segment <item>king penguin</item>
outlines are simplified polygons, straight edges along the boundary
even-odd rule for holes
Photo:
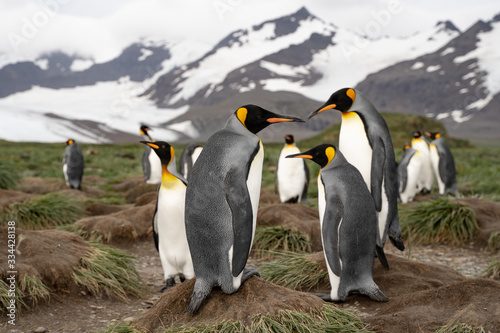
[[[195,163],[200,154],[203,149],[204,148],[200,145],[192,143],[187,146],[183,151],[180,158],[180,164],[181,174],[187,179],[194,163]]]
[[[422,155],[420,151],[413,148],[409,145],[405,145],[403,148],[403,157],[398,165],[399,187],[399,193],[400,199],[402,203],[407,203],[413,201],[416,194],[417,188],[417,182],[421,171],[422,161]]]
[[[288,203],[307,202],[307,192],[309,180],[309,170],[304,160],[286,159],[287,155],[300,153],[299,149],[295,144],[294,136],[290,134],[285,136],[285,144],[279,155],[278,159],[275,182],[276,189],[282,203]]]
[[[456,170],[453,156],[443,137],[437,132],[426,132],[426,135],[430,137],[432,141],[430,144],[430,157],[434,172],[436,176],[438,184],[439,192],[442,195],[449,193],[453,195],[457,195]]]
[[[318,204],[322,241],[330,282],[332,288],[330,294],[314,294],[327,301],[344,301],[348,295],[350,291],[357,291],[377,301],[387,301],[386,297],[373,280],[373,268],[376,249],[378,219],[374,202],[361,174],[356,168],[347,161],[340,151],[330,144],[322,144],[306,152],[287,156],[289,158],[296,158],[311,159],[322,167],[318,176]]]
[[[84,171],[84,161],[83,154],[80,148],[77,144],[75,140],[69,139],[66,143],[65,154],[63,160],[63,172],[67,186],[76,189],[81,189],[81,184]]]
[[[420,151],[422,158],[422,165],[420,174],[419,178],[417,182],[417,190],[423,193],[427,193],[431,192],[434,181],[434,177],[433,173],[432,164],[430,157],[429,143],[420,130],[415,130],[413,133],[413,137],[411,141],[411,147],[415,149]]]
[[[190,174],[186,195],[186,230],[196,277],[196,281],[187,312],[192,313],[197,311],[214,286],[220,286],[224,293],[229,294],[236,292],[244,281],[254,275],[258,275],[257,270],[245,267],[252,244],[255,230],[261,183],[264,152],[262,142],[256,134],[270,124],[284,122],[304,122],[299,118],[280,115],[254,105],[245,105],[236,110],[229,118],[224,128],[210,136]]]
[[[399,194],[398,190],[397,169],[391,137],[386,122],[369,100],[359,90],[351,88],[344,88],[332,93],[328,101],[311,114],[309,118],[327,110],[333,109],[341,112],[342,118],[339,139],[339,149],[348,161],[359,170],[373,198],[378,216],[377,241],[378,252],[382,252],[388,235],[393,244],[400,250],[404,251],[404,245],[402,239],[397,206]]]
[[[142,164],[144,177],[146,184],[160,184],[162,179],[162,167],[161,162],[157,154],[146,144],[144,151],[142,159]],[[140,133],[145,141],[153,142],[156,141],[152,139],[149,134],[150,128],[146,125],[141,125],[140,129]]]
[[[153,149],[152,150],[157,154],[161,161],[162,171],[162,180],[158,190],[158,196],[153,219],[153,233],[155,246],[159,254],[164,274],[165,285],[160,291],[162,292],[175,285],[175,277],[178,276],[181,282],[194,276],[193,266],[186,235],[185,224],[185,200],[187,181],[176,171],[175,164],[175,153],[173,147],[166,142],[160,141],[151,142],[140,141]]]

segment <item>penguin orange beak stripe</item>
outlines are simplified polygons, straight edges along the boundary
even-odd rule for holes
[[[155,144],[151,143],[146,143],[147,145],[155,149],[159,149],[159,146]]]
[[[309,155],[302,154],[304,155],[288,155],[287,158],[298,158],[311,159],[312,161],[313,156]]]
[[[278,118],[270,118],[266,120],[268,121],[267,122],[271,123],[275,123],[284,122],[294,121],[294,119]]]
[[[318,111],[316,112],[318,113],[328,110],[336,108],[336,104],[331,104],[329,105],[328,105],[324,107]]]

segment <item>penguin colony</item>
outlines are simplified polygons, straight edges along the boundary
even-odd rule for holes
[[[285,136],[285,144],[278,157],[276,173],[276,189],[282,203],[305,202],[310,175],[305,160],[310,159],[321,167],[318,177],[318,204],[322,241],[331,287],[331,294],[314,294],[326,301],[344,301],[351,291],[357,291],[377,301],[386,301],[387,297],[373,281],[373,264],[375,255],[388,270],[389,266],[383,250],[387,236],[398,250],[404,250],[397,208],[397,201],[410,202],[418,191],[431,191],[433,170],[436,175],[440,194],[457,192],[455,167],[450,150],[439,133],[427,133],[433,141],[429,144],[419,131],[415,131],[411,145],[405,146],[401,163],[396,165],[391,138],[385,121],[368,99],[356,89],[346,88],[335,91],[324,104],[310,114],[309,118],[329,110],[341,111],[342,119],[338,148],[330,144],[322,144],[303,153],[297,148],[292,135]],[[187,147],[181,157],[181,174],[177,172],[174,149],[168,142],[153,140],[149,134],[150,128],[143,124],[140,129],[145,147],[142,161],[145,183],[158,184],[157,199],[153,220],[154,242],[162,263],[165,284],[160,291],[164,291],[174,286],[177,278],[182,282],[196,276],[194,290],[186,312],[191,313],[197,312],[213,288],[220,287],[225,294],[235,293],[247,279],[259,274],[257,270],[246,265],[254,237],[262,176],[264,149],[258,133],[271,124],[285,122],[305,122],[299,118],[277,114],[255,105],[246,105],[237,109],[229,118],[224,128],[211,136],[203,147],[192,144]],[[68,140],[63,163],[63,171],[68,186],[80,189],[83,172],[83,155],[74,140]],[[431,169],[431,174],[422,171],[427,162]]]

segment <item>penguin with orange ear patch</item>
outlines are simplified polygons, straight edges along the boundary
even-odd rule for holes
[[[193,261],[196,281],[187,312],[195,313],[209,294],[213,287],[220,286],[224,293],[229,294],[236,292],[244,281],[258,273],[256,269],[245,268],[254,237],[261,185],[264,152],[262,142],[256,134],[269,125],[282,122],[304,122],[299,118],[281,115],[272,112],[255,105],[244,105],[237,110],[229,118],[224,128],[211,136],[206,143],[191,171],[186,194],[186,230]]]
[[[402,239],[397,206],[399,194],[397,169],[392,141],[386,122],[369,100],[358,90],[350,88],[345,88],[334,92],[326,102],[309,116],[309,118],[328,110],[336,110],[341,112],[342,119],[339,137],[339,149],[345,157],[347,161],[359,170],[373,198],[378,216],[377,241],[378,252],[382,251],[388,235],[394,245],[400,250],[404,251],[404,244]]]
[[[159,253],[164,274],[165,285],[160,291],[162,292],[175,285],[175,278],[179,277],[180,281],[194,277],[194,273],[193,266],[186,235],[185,224],[185,212],[184,212],[187,181],[176,171],[175,154],[173,147],[166,142],[162,141],[149,142],[145,141],[140,141],[149,147],[160,158],[162,171],[161,180],[158,190],[158,196],[155,210],[153,218],[153,234],[156,248]]]
[[[351,291],[357,291],[377,301],[387,301],[386,297],[373,280],[373,268],[377,237],[377,214],[373,200],[360,172],[345,159],[341,152],[337,150],[335,146],[328,144],[322,144],[308,151],[288,156],[288,158],[298,158],[311,159],[322,167],[318,176],[318,205],[321,229],[322,241],[330,282],[332,288],[330,294],[314,294],[327,301],[344,301]]]
[[[453,156],[449,148],[441,134],[437,132],[426,132],[426,135],[430,137],[432,141],[430,144],[430,157],[434,172],[436,176],[438,184],[439,192],[442,195],[448,193],[456,196],[458,192],[456,178],[456,170]]]
[[[80,148],[77,144],[75,140],[69,139],[66,143],[65,154],[63,160],[63,172],[67,186],[76,189],[81,189],[81,184],[84,171],[84,159],[83,154]]]

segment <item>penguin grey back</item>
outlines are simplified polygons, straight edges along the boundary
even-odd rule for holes
[[[70,187],[77,189],[81,189],[81,184],[84,171],[84,159],[83,154],[80,148],[75,141],[70,139],[68,141],[68,145],[65,149],[65,153],[63,162],[66,166],[67,181]]]
[[[398,166],[399,191],[402,192],[406,189],[408,177],[407,170],[407,166],[409,162],[417,150],[409,146],[405,146],[404,153],[402,158]]]

